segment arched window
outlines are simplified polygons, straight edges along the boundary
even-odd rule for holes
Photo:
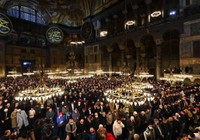
[[[14,17],[19,18],[19,7],[17,6],[13,6],[15,7],[11,7],[11,8],[7,10],[7,14],[10,16]]]
[[[35,10],[31,8],[24,6],[14,6],[12,7],[7,10],[7,14],[10,16],[17,18],[18,18],[29,21],[34,22],[40,24],[44,24],[42,25],[46,24],[44,19],[43,19],[41,14],[40,14]]]

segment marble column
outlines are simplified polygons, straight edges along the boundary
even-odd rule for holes
[[[5,46],[5,42],[3,41],[1,41],[0,44],[0,77],[4,77],[6,72],[5,71],[6,67],[5,69],[5,48],[6,50]]]
[[[120,66],[122,67],[125,61],[124,56],[125,58],[124,53],[124,51],[126,47],[125,45],[121,45],[120,43],[119,48],[121,52],[121,61],[120,59],[121,63]]]
[[[112,73],[112,55],[113,47],[109,46],[108,48],[107,46],[107,50],[109,54],[109,68],[108,68],[110,73],[111,71]]]
[[[180,16],[182,16],[184,12],[184,8],[186,4],[185,1],[186,0],[179,0],[179,10]]]
[[[160,39],[155,39],[157,40],[156,43],[156,79],[158,80],[160,78],[161,74],[161,59],[160,61],[161,57],[161,50],[162,40]]]
[[[147,67],[146,57],[146,53],[142,53],[140,54],[141,58],[141,61],[142,65],[141,63],[142,72],[146,72],[145,71]]]
[[[150,9],[150,5],[152,1],[153,0],[145,0],[145,4],[147,5],[147,12],[148,16],[147,14],[148,18],[148,23],[150,23],[150,14],[151,16]]]
[[[135,42],[136,50],[136,69],[140,67],[140,49],[141,45],[138,41],[136,44]]]

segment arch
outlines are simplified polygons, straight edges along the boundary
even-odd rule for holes
[[[136,54],[137,52],[134,40],[130,39],[127,39],[125,43],[126,46],[125,51],[125,55],[131,55],[133,59],[136,59]]]
[[[154,39],[154,37],[150,34],[146,34],[148,35],[143,36],[140,41],[141,41],[141,42],[143,46],[143,48],[141,47],[142,50],[141,51],[146,54],[146,57],[149,58],[153,58],[156,54],[156,45]]]
[[[19,12],[23,13],[24,11],[29,12],[34,12],[33,15],[32,16],[34,19],[34,13],[35,13],[36,16],[37,14],[37,18],[35,18],[35,21],[30,20],[32,19],[27,20],[33,22],[40,24],[44,24],[46,25],[50,23],[51,23],[51,18],[48,12],[42,7],[38,4],[32,1],[27,1],[29,2],[21,0],[20,0],[18,1],[9,1],[5,2],[5,5],[4,3],[3,8],[7,10],[7,14],[16,18],[19,18],[26,20],[25,17],[26,17],[24,14],[24,18],[21,16],[19,17]]]
[[[110,59],[108,57],[109,53],[107,49],[108,46],[106,45],[102,45],[100,48],[100,49],[102,56],[103,66],[105,64],[106,66],[106,63],[103,62],[106,62]]]
[[[100,48],[101,53],[108,53],[107,49],[107,45],[103,44]]]
[[[163,33],[163,39],[164,41],[173,40],[179,40],[180,36],[180,34],[179,30],[173,29],[169,30],[167,30],[167,31]]]
[[[200,79],[198,78],[194,80],[193,84],[198,85],[200,85]]]
[[[183,82],[185,85],[191,85],[192,82],[191,81],[189,78],[185,78]]]
[[[116,42],[115,42],[111,45],[113,49],[112,54],[112,70],[115,71],[119,71],[121,63],[121,51],[119,47],[119,44]]]
[[[109,44],[103,44],[100,46],[101,56],[101,69],[105,71],[109,71],[109,53],[107,49],[108,45]]]
[[[162,59],[165,63],[163,63],[163,68],[165,69],[169,67],[170,65],[174,67],[179,67],[179,47],[180,33],[179,31],[175,29],[170,29],[172,30],[167,30],[167,31],[163,33],[163,43],[161,51],[161,55]]]

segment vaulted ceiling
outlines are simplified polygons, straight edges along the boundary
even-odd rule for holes
[[[40,12],[44,19],[49,20],[49,23],[56,23],[65,25],[70,27],[74,27],[81,26],[83,23],[83,19],[89,16],[93,16],[98,13],[114,4],[120,0],[1,0],[0,3],[0,7],[4,9],[7,9],[13,6],[20,5],[31,7],[36,10]]]

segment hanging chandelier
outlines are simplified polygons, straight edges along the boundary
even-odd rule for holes
[[[40,86],[34,89],[28,89],[18,92],[16,96],[15,95],[15,100],[19,101],[28,100],[34,100],[40,103],[44,103],[47,99],[55,96],[60,96],[64,94],[64,90],[59,87],[56,87],[50,88],[46,86],[42,86],[41,88]]]
[[[60,87],[56,86],[58,87],[48,87],[46,84],[45,79],[44,81],[44,76],[45,72],[43,67],[40,68],[43,69],[38,71],[38,72],[40,76],[40,79],[38,83],[37,82],[38,86],[35,88],[29,87],[26,89],[18,92],[15,96],[15,100],[20,101],[33,100],[37,102],[42,104],[43,105],[46,100],[52,97],[56,96],[60,96],[64,94],[64,90]]]
[[[152,101],[154,98],[152,94],[148,91],[150,89],[154,87],[148,83],[134,82],[132,83],[126,84],[122,84],[121,86],[114,89],[110,89],[106,91],[105,91],[104,95],[105,95],[108,102],[117,103],[122,103],[126,105],[132,105],[134,104],[135,106],[139,105],[139,106],[144,104],[146,100],[147,101]]]
[[[192,75],[182,74],[169,74],[168,76],[162,77],[161,76],[160,80],[171,82],[183,82],[186,78],[190,78],[189,79],[194,77]]]
[[[14,79],[18,77],[21,77],[23,75],[15,70],[11,70],[13,71],[8,71],[8,74],[5,76],[9,77],[13,77]]]
[[[138,74],[133,75],[136,77],[139,78],[150,78],[155,76],[153,75],[152,75],[147,72],[142,72]]]
[[[135,81],[129,80],[131,81],[127,80],[131,78],[126,76],[126,75],[123,77],[124,81],[124,83],[118,87],[117,87],[113,89],[109,89],[104,92],[104,96],[105,95],[108,102],[113,103],[121,103],[128,106],[132,105],[139,106],[143,105],[146,101],[151,101],[155,98],[154,97],[152,93],[150,93],[150,91],[153,87],[154,86],[147,82],[142,82],[142,79],[145,78],[153,77],[153,75],[151,75],[148,73],[140,73],[136,75],[135,76]]]
[[[68,69],[67,71],[58,71],[57,73],[53,72],[51,72],[47,73],[48,77],[48,78],[53,79],[60,79],[67,80],[68,83],[73,83],[77,82],[78,79],[87,78],[93,77],[95,75],[88,73],[90,74],[85,74],[83,70],[74,69],[73,68],[73,72],[68,72],[71,71],[72,71],[72,69]]]

